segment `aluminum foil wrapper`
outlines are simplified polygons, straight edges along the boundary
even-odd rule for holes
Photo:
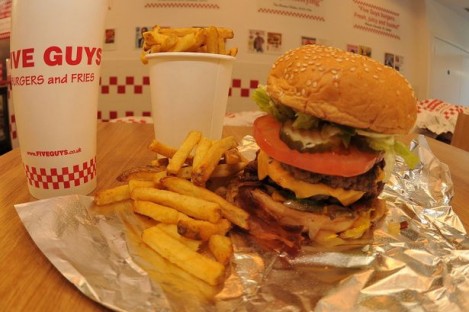
[[[469,239],[460,220],[451,207],[453,188],[449,169],[433,155],[424,137],[420,136],[412,145],[413,151],[419,155],[422,164],[411,171],[398,158],[392,177],[381,196],[388,201],[388,215],[377,225],[372,243],[354,248],[326,250],[307,245],[298,257],[292,259],[282,254],[262,251],[254,246],[246,235],[236,232],[232,234],[235,250],[226,281],[220,288],[211,287],[163,259],[141,242],[140,233],[148,225],[144,219],[133,214],[130,203],[126,202],[105,207],[94,207],[92,197],[80,196],[68,196],[16,205],[17,212],[33,240],[54,266],[85,295],[108,308],[118,311],[364,311],[465,311],[469,305]],[[251,137],[246,137],[242,145],[244,152],[252,157],[256,151]]]

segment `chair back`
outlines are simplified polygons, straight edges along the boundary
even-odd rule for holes
[[[469,151],[469,114],[459,113],[454,131],[451,142],[451,145],[460,148],[464,150]]]

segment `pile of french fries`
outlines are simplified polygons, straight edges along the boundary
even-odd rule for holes
[[[220,54],[236,56],[239,49],[235,48],[226,49],[226,40],[234,37],[233,31],[228,28],[216,27],[212,26],[208,27],[176,28],[167,28],[158,26],[154,26],[151,30],[143,33],[144,42],[141,58],[143,63],[147,64],[146,54],[164,52],[196,52]]]
[[[245,167],[247,162],[237,149],[237,143],[233,136],[217,140],[211,140],[205,137],[198,131],[191,131],[178,149],[154,140],[148,148],[158,156],[150,166],[133,168],[121,174],[117,179],[125,184],[100,191],[95,194],[95,203],[99,206],[127,200],[131,201],[135,213],[155,220],[157,224],[144,230],[141,238],[147,245],[172,263],[211,285],[218,285],[224,280],[225,270],[233,253],[231,239],[226,235],[233,225],[248,229],[248,213],[227,201],[221,196],[205,187],[209,179],[228,177],[237,173]]]

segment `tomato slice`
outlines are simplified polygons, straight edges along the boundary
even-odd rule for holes
[[[368,171],[374,166],[380,156],[375,153],[364,152],[354,147],[337,151],[333,151],[314,153],[303,153],[289,148],[279,137],[281,125],[272,115],[265,115],[256,119],[253,126],[253,136],[260,148],[271,157],[276,160],[289,165],[312,172],[321,174],[346,177],[350,177],[362,174]]]

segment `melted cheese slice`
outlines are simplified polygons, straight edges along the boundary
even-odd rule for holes
[[[293,175],[283,168],[279,162],[271,158],[261,150],[258,156],[258,174],[259,180],[261,180],[268,176],[279,185],[282,187],[293,191],[298,198],[306,198],[318,195],[326,195],[331,196],[337,199],[345,206],[347,206],[355,202],[363,196],[365,192],[352,190],[346,190],[342,188],[333,188],[327,185],[320,183],[318,185],[295,179]]]

